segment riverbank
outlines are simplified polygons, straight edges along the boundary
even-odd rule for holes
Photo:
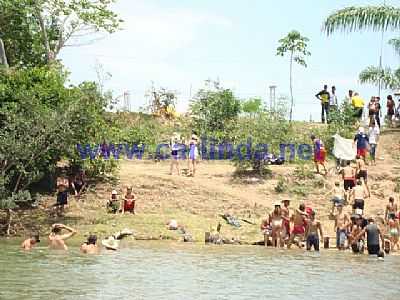
[[[17,235],[25,236],[31,231],[38,230],[44,235],[48,234],[51,223],[65,223],[77,229],[79,233],[74,239],[81,241],[90,233],[104,237],[126,228],[133,230],[136,239],[153,240],[181,240],[183,235],[176,231],[167,230],[166,223],[171,219],[176,219],[193,237],[198,242],[203,243],[205,232],[214,230],[218,223],[222,224],[221,234],[227,238],[233,238],[247,244],[262,240],[259,228],[261,220],[271,210],[273,202],[288,198],[292,200],[291,207],[297,207],[301,200],[317,211],[317,218],[321,220],[326,235],[333,237],[333,221],[328,218],[331,205],[327,193],[339,177],[331,174],[326,178],[312,174],[312,164],[306,164],[301,169],[298,165],[271,166],[272,176],[264,180],[250,176],[238,178],[233,176],[235,168],[228,162],[216,161],[199,163],[196,177],[169,175],[169,162],[138,161],[124,160],[120,162],[119,179],[115,184],[104,183],[91,186],[80,202],[71,195],[69,207],[62,218],[51,217],[50,208],[55,202],[55,195],[42,196],[40,208],[24,212],[24,216],[18,216],[15,229]],[[371,198],[366,200],[366,215],[383,215],[388,196],[393,195],[400,178],[400,164],[396,155],[399,151],[393,149],[393,143],[397,141],[397,132],[386,132],[382,136],[378,151],[377,166],[369,167],[369,183],[371,190]],[[127,185],[132,185],[137,198],[137,215],[114,215],[106,213],[105,204],[112,190],[116,189],[121,197]],[[219,215],[226,212],[254,224],[241,221],[241,228],[236,228],[227,224]],[[282,190],[276,189],[281,182],[287,187]],[[186,163],[182,163],[181,168],[187,168]],[[333,169],[333,162],[329,162],[329,167]],[[351,211],[349,205],[346,210]]]

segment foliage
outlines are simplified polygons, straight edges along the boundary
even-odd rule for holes
[[[332,13],[325,21],[323,26],[326,33],[330,35],[339,30],[348,32],[361,31],[367,29],[371,29],[375,31],[390,30],[396,30],[400,29],[400,8],[386,5],[382,5],[380,6],[370,6],[356,7],[354,6],[345,8]]]
[[[255,114],[260,113],[262,110],[262,102],[261,98],[251,98],[242,102],[242,110],[245,114],[246,113],[251,116],[255,116]]]
[[[211,134],[219,133],[223,136],[226,136],[226,130],[232,122],[236,121],[241,109],[241,104],[239,99],[234,96],[233,92],[229,89],[225,89],[217,82],[210,82],[209,80],[207,88],[199,90],[190,105],[191,114],[193,119],[193,126],[199,134],[213,133]]]
[[[293,61],[302,66],[307,67],[305,59],[306,56],[310,56],[311,54],[307,49],[307,44],[309,39],[303,36],[297,31],[293,30],[293,31],[289,32],[287,36],[279,40],[279,45],[277,49],[277,55],[282,57],[286,54],[290,54],[290,92],[291,96],[290,117],[290,121],[292,121],[293,109],[294,103],[292,83]]]
[[[299,164],[295,169],[294,171],[294,175],[297,179],[302,180],[314,179],[315,177],[315,175],[312,169],[310,169],[307,165],[303,164]]]
[[[274,189],[276,193],[282,193],[286,192],[288,187],[284,179],[282,178],[280,178],[277,183],[277,184]]]
[[[84,83],[76,87],[72,86],[65,88],[66,75],[58,69],[45,67],[0,72],[0,119],[1,123],[0,140],[0,171],[4,178],[1,198],[9,197],[13,193],[29,188],[31,184],[37,182],[46,174],[53,172],[58,161],[64,157],[69,158],[72,164],[82,164],[76,150],[76,143],[98,142],[103,137],[101,133],[107,126],[104,116],[104,107],[107,102],[97,91],[96,85],[92,83]]]
[[[151,113],[157,116],[161,116],[169,119],[173,119],[177,117],[175,110],[176,102],[177,98],[176,91],[169,90],[165,88],[161,87],[162,88],[156,89],[153,85],[148,92],[148,96],[150,97],[150,102],[149,109]]]
[[[360,73],[359,79],[362,84],[367,83],[376,85],[380,85],[386,89],[395,89],[400,87],[400,69],[392,72],[391,68],[387,67],[385,69],[378,67],[373,66],[369,66]]]
[[[102,0],[98,1],[84,0],[74,0],[70,1],[62,0],[2,0],[0,7],[0,37],[4,40],[6,51],[10,66],[39,66],[51,61],[55,60],[62,49],[67,46],[77,46],[82,44],[88,43],[88,37],[98,32],[103,31],[111,33],[119,28],[121,21],[114,12],[109,9],[114,0]]]

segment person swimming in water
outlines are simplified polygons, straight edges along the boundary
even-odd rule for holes
[[[78,232],[74,229],[65,225],[61,224],[53,224],[51,228],[51,232],[49,236],[49,247],[50,249],[59,250],[68,250],[68,248],[66,244],[65,245],[65,241],[77,233]],[[63,229],[67,231],[68,231],[68,233],[62,234]]]
[[[315,251],[319,251],[319,244],[320,236],[322,241],[324,238],[321,223],[319,220],[315,219],[316,212],[313,210],[310,214],[310,219],[307,223],[306,229],[305,231],[306,243],[306,247],[309,252],[313,246]],[[319,231],[320,235],[318,233]]]
[[[32,235],[29,239],[27,239],[21,244],[21,248],[24,250],[31,250],[36,244],[40,242],[39,234],[34,234],[36,235]]]
[[[87,242],[83,243],[80,248],[80,251],[85,254],[98,254],[100,251],[100,249],[97,244],[97,236],[95,235],[91,235],[87,238]]]

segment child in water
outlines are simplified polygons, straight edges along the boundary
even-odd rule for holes
[[[127,189],[127,191],[124,197],[124,199],[122,207],[122,214],[126,213],[124,212],[129,212],[133,214],[135,214],[135,204],[136,198],[135,194],[133,194],[131,185]]]

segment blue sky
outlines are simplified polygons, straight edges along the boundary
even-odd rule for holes
[[[153,81],[155,85],[178,91],[178,111],[186,111],[190,96],[203,86],[206,79],[219,79],[224,87],[233,89],[239,98],[260,97],[269,102],[268,85],[277,84],[277,95],[289,95],[289,59],[276,56],[277,41],[294,28],[310,39],[309,48],[312,54],[307,60],[308,68],[296,66],[294,70],[294,93],[295,99],[294,118],[300,120],[319,119],[320,107],[314,96],[325,84],[336,86],[339,100],[343,99],[349,88],[358,91],[366,100],[377,93],[377,88],[358,84],[358,74],[367,65],[378,65],[381,45],[381,33],[370,32],[345,34],[337,33],[328,38],[321,31],[323,20],[334,10],[353,5],[379,4],[384,1],[337,1],[331,0],[275,1],[251,0],[247,1],[225,0],[180,1],[176,0],[119,0],[113,9],[124,19],[123,30],[105,37],[92,45],[76,48],[72,47],[63,49],[61,58],[72,73],[71,79],[74,84],[86,80],[97,80],[95,64],[101,64],[104,70],[112,74],[111,78],[105,82],[106,89],[113,90],[115,97],[128,90],[131,96],[131,106],[134,111],[148,102],[144,96]],[[384,36],[383,65],[397,67],[400,61],[386,41],[397,34],[388,31]],[[396,5],[399,1],[386,1],[386,3]],[[384,96],[391,91],[383,91]]]

